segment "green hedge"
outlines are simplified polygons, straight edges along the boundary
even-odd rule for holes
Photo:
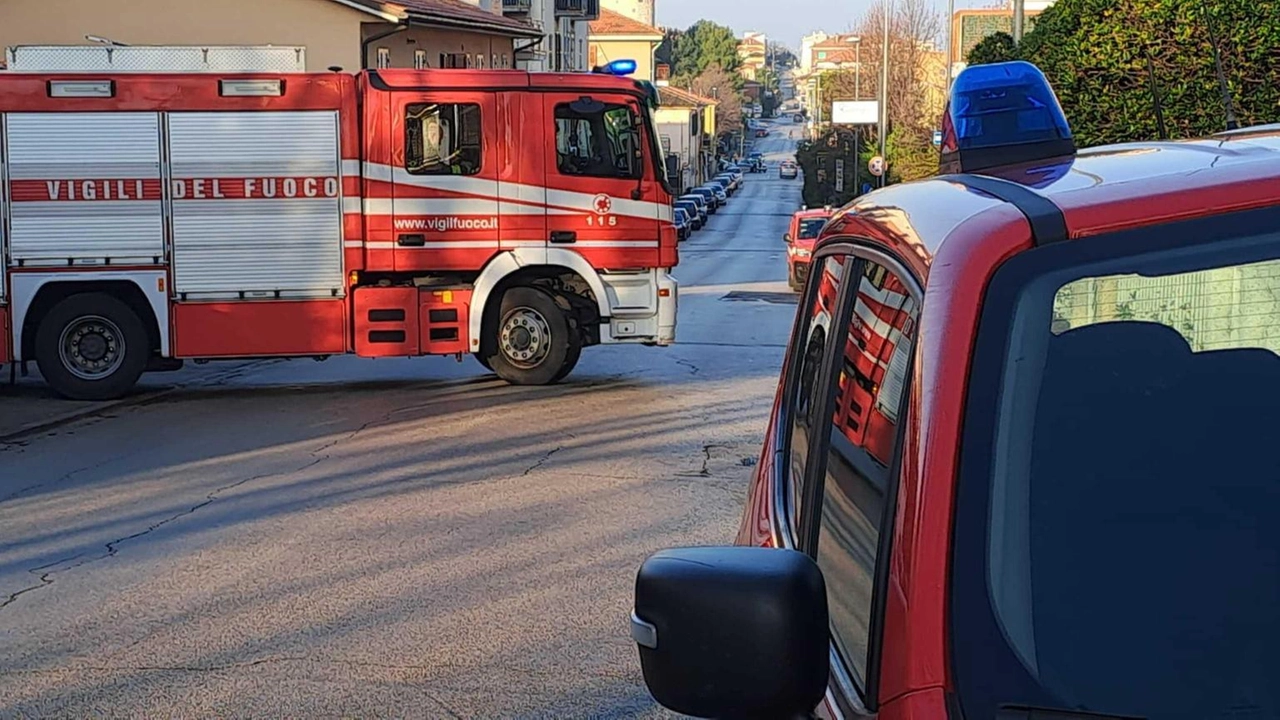
[[[1060,0],[1037,17],[1035,27],[1015,50],[1018,56],[1040,66],[1054,86],[1080,146],[1158,138],[1158,133],[1148,62],[1149,57],[1161,100],[1167,135],[1172,138],[1197,137],[1226,129],[1225,111],[1212,53],[1211,31],[1216,31],[1234,112],[1240,126],[1280,121],[1280,3],[1273,0]],[[997,61],[1005,49],[1003,39],[988,40],[973,49],[969,63]]]

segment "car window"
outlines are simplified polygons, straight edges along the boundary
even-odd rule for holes
[[[865,688],[876,588],[875,579],[880,547],[887,537],[897,448],[902,407],[919,306],[902,279],[882,265],[869,260],[861,263],[852,316],[841,337],[839,372],[833,379],[836,393],[821,495],[821,509],[815,557],[826,579],[833,643],[857,687]]]
[[[965,715],[979,718],[1016,696],[1029,705],[1068,707],[1155,720],[1280,716],[1275,645],[1280,639],[1275,599],[1280,596],[1280,470],[1273,447],[1280,418],[1280,241],[1273,212],[1266,217],[1219,219],[1186,231],[1167,227],[1118,242],[1113,236],[1065,243],[1017,255],[994,276],[979,329],[971,386],[978,386],[965,417],[965,448],[974,447],[958,478],[955,562],[968,570],[955,572],[956,660]],[[1215,234],[1257,233],[1207,242]]]
[[[799,220],[799,228],[797,237],[800,239],[812,239],[818,237],[822,229],[826,224],[827,218],[808,218]]]
[[[788,481],[793,528],[802,527],[804,483],[810,459],[810,444],[816,433],[825,431],[824,395],[819,384],[823,378],[822,367],[830,355],[827,351],[833,324],[838,315],[837,305],[847,266],[855,263],[851,258],[841,256],[828,256],[814,262],[811,273],[818,281],[809,283],[801,343],[794,373],[788,418],[790,445],[788,460]]]

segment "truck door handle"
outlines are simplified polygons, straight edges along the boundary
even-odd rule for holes
[[[550,241],[553,243],[564,244],[568,244],[576,242],[576,232],[570,231],[552,231],[550,235]]]
[[[397,243],[399,246],[406,247],[423,247],[425,244],[425,235],[421,234],[402,234],[398,236]]]

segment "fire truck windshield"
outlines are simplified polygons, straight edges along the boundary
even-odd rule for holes
[[[986,296],[973,362],[956,503],[950,647],[965,717],[997,717],[1000,706],[1052,707],[1161,720],[1196,720],[1236,715],[1280,718],[1280,615],[1280,463],[1276,463],[1275,436],[1280,417],[1280,211],[1215,220],[1216,227],[1165,226],[1128,237],[1072,241],[1014,256],[995,274]]]

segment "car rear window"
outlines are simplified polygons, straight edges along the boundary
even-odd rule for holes
[[[963,709],[968,717],[993,717],[1000,705],[1051,707],[1162,720],[1280,716],[1280,612],[1280,466],[1274,450],[1280,421],[1280,235],[1256,235],[1135,252],[1113,238],[1066,243],[1017,256],[998,272],[986,299],[971,387],[957,508],[952,641]],[[1249,229],[1222,221],[1216,231]]]

